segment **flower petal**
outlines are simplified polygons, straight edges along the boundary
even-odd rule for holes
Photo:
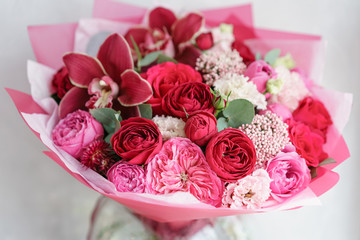
[[[68,91],[62,99],[59,106],[59,114],[61,119],[65,117],[67,114],[79,109],[84,110],[86,110],[85,104],[89,99],[90,97],[86,88],[82,88],[74,87]]]
[[[204,24],[204,19],[202,15],[195,13],[191,13],[186,16],[176,21],[173,26],[172,32],[173,40],[175,45],[189,41],[201,28]]]
[[[194,68],[195,68],[196,64],[196,59],[201,55],[201,51],[197,48],[193,46],[187,46],[176,58],[176,60],[181,63],[183,63],[189,65]]]
[[[118,99],[123,106],[133,106],[138,105],[150,99],[153,93],[150,84],[137,73],[133,70],[126,70],[121,76],[120,92],[119,95]]]
[[[128,43],[131,48],[134,49],[134,47],[131,38],[132,37],[137,45],[143,44],[145,42],[145,38],[146,36],[149,32],[150,31],[146,28],[140,26],[138,27],[134,27],[129,29],[127,33],[126,33],[124,37]]]
[[[167,32],[171,33],[171,27],[173,24],[177,19],[175,15],[171,10],[161,7],[157,7],[150,12],[149,17],[149,24],[150,28],[154,29],[157,28],[161,30],[165,30],[163,29],[166,28]]]
[[[63,60],[65,65],[68,70],[70,78],[73,84],[79,87],[86,88],[94,78],[100,78],[105,75],[105,74],[100,62],[96,59],[90,56],[84,54],[78,53],[68,53],[63,56]]]
[[[125,70],[129,69],[133,69],[133,61],[131,55],[130,47],[126,41],[121,35],[117,34],[113,34],[108,37],[100,47],[98,52],[97,57],[103,65],[107,73],[115,82],[120,83],[120,76]]]

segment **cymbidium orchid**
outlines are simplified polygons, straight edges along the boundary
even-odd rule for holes
[[[69,113],[79,109],[85,109],[111,107],[117,110],[121,110],[123,116],[134,116],[138,115],[138,110],[136,106],[149,100],[152,95],[152,90],[150,84],[137,73],[133,69],[133,62],[129,46],[124,38],[117,34],[111,34],[100,47],[96,58],[80,53],[68,53],[64,55],[63,61],[69,72],[69,76],[75,87],[68,91],[60,103],[60,117],[63,118]]]

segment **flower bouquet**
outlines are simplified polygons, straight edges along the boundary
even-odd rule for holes
[[[107,0],[95,0],[93,19],[82,19],[79,23],[29,27],[29,35],[38,62],[28,61],[28,75],[31,87],[31,95],[7,89],[24,120],[49,150],[44,152],[74,177],[90,188],[124,205],[136,214],[152,220],[186,225],[189,221],[231,215],[293,209],[318,202],[317,198],[336,184],[339,177],[332,169],[350,156],[341,132],[350,115],[351,95],[328,90],[320,87],[323,46],[321,37],[260,29],[253,27],[250,5],[196,12],[178,13],[163,7],[156,7],[150,10]]]

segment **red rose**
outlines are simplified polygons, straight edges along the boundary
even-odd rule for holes
[[[185,133],[186,135],[191,141],[200,146],[205,146],[212,136],[218,132],[216,119],[214,115],[208,112],[204,111],[198,111],[189,115],[185,126]]]
[[[249,48],[245,45],[243,41],[237,40],[232,43],[232,48],[238,51],[240,56],[242,57],[245,64],[248,65],[252,62],[255,61],[255,57],[254,55]]]
[[[74,86],[70,81],[67,68],[65,67],[61,67],[56,74],[54,74],[52,81],[52,85],[56,90],[56,95],[61,99],[64,97],[65,93],[69,91]]]
[[[131,164],[146,164],[147,160],[159,152],[161,148],[162,144],[162,137],[160,132],[158,128],[155,123],[150,120],[144,118],[138,117],[134,117],[120,122],[121,128],[112,136],[111,140],[111,144],[115,152],[126,161]]]
[[[210,87],[204,83],[194,82],[185,83],[173,88],[167,92],[167,94],[163,97],[161,106],[163,111],[167,114],[176,117],[185,119],[186,115],[185,111],[190,114],[196,111],[201,110],[206,111],[210,113],[214,113],[214,107],[212,103],[214,96],[210,91]]]
[[[186,82],[202,82],[201,75],[191,67],[188,65],[180,63],[176,64],[172,62],[166,62],[154,66],[148,69],[144,77],[150,84],[153,90],[153,97],[147,102],[152,105],[154,115],[160,115],[163,113],[161,109],[161,101],[163,97],[168,91],[174,87]]]
[[[207,50],[211,48],[214,44],[213,37],[211,32],[207,32],[209,33],[203,33],[198,36],[195,41],[196,41],[196,45],[202,50]]]
[[[317,167],[319,163],[328,157],[328,154],[323,151],[324,138],[315,132],[311,131],[310,127],[303,123],[292,120],[285,121],[289,126],[288,130],[289,134],[290,140],[295,147],[296,148],[296,152],[300,155],[305,159],[308,166]]]
[[[307,125],[314,131],[318,133],[323,137],[325,141],[328,128],[332,123],[331,117],[328,112],[323,103],[318,100],[316,100],[311,97],[306,97],[300,102],[298,107],[293,113],[293,119],[299,122],[301,122]]]
[[[225,182],[234,182],[252,173],[254,169],[256,161],[256,153],[254,145],[248,136],[238,129],[227,128],[214,135],[210,140],[206,148],[205,155],[211,169]]]

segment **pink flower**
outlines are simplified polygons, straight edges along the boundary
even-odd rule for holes
[[[247,69],[244,73],[245,76],[249,77],[249,81],[251,81],[256,85],[258,90],[260,93],[264,93],[266,90],[266,85],[268,80],[275,77],[276,73],[271,66],[264,61],[262,60],[257,60],[250,64]]]
[[[128,192],[143,193],[145,189],[145,173],[143,168],[137,165],[129,164],[123,161],[119,161],[111,167],[107,173],[108,180],[114,183],[116,189],[120,192]]]
[[[275,157],[269,161],[266,169],[269,175],[272,180],[270,187],[272,191],[271,195],[278,201],[291,197],[303,190],[309,185],[311,178],[309,169],[306,164],[305,159],[301,158],[295,151],[295,147],[289,144],[285,148],[282,152],[278,153],[276,157]]]
[[[58,123],[52,132],[52,138],[54,143],[59,147],[74,157],[79,158],[85,147],[92,142],[103,138],[104,132],[102,125],[93,118],[91,114],[87,112],[81,110],[77,110],[77,111],[70,113]]]
[[[147,166],[146,175],[147,187],[146,192],[154,194],[162,194],[173,193],[178,191],[189,192],[195,196],[199,200],[205,203],[218,207],[221,203],[221,198],[223,191],[223,183],[210,168],[207,163],[204,155],[199,147],[186,138],[180,138],[172,138],[165,143],[161,151],[151,160]]]
[[[253,175],[249,175],[244,178],[239,180],[235,183],[228,184],[225,190],[222,201],[224,206],[232,208],[240,208],[244,206],[248,208],[259,208],[263,202],[264,202],[269,198],[271,190],[270,189],[270,184],[271,180],[267,172],[262,169],[258,169],[251,174]]]
[[[284,105],[279,103],[272,103],[267,105],[267,109],[266,110],[262,110],[258,113],[261,115],[265,115],[266,111],[270,111],[278,116],[284,121],[285,121],[292,118],[292,114],[290,110]]]

